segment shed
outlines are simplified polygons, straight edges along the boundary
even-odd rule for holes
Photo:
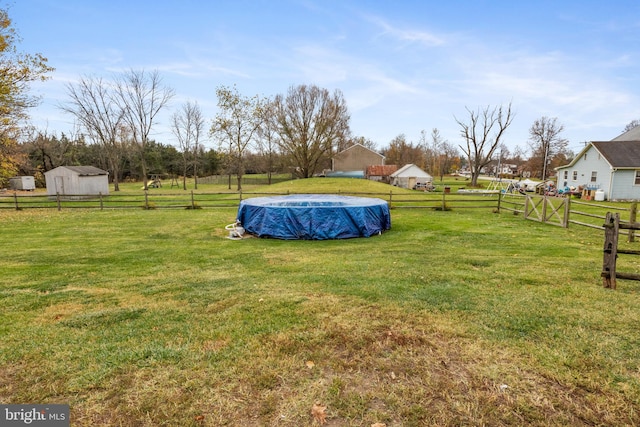
[[[44,173],[46,182],[47,192],[48,196],[54,196],[59,195],[68,198],[83,198],[101,195],[109,195],[108,172],[93,166],[61,166]]]
[[[32,176],[16,176],[18,177],[13,177],[9,179],[9,185],[12,190],[24,190],[31,191],[35,190],[35,178]]]
[[[398,187],[412,189],[419,184],[423,185],[433,182],[433,177],[414,164],[408,164],[391,174],[391,184]]]

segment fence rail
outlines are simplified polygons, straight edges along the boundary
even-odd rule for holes
[[[127,193],[123,194],[113,193],[106,195],[99,194],[90,197],[78,195],[62,195],[50,196],[42,194],[25,195],[13,194],[0,195],[0,209],[13,209],[17,210],[32,209],[75,209],[80,208],[103,209],[197,209],[206,208],[237,207],[242,200],[249,197],[287,195],[291,192],[201,192],[197,191],[181,192],[162,192],[162,189],[153,189],[134,194]],[[343,195],[377,197],[387,201],[392,208],[429,208],[441,210],[456,209],[496,209],[499,205],[500,194],[493,192],[455,193],[395,193],[391,191],[387,193],[339,192]]]
[[[640,224],[634,221],[626,222],[621,222],[619,213],[607,212],[603,227],[605,231],[604,237],[603,260],[603,266],[601,276],[603,279],[603,286],[606,288],[617,289],[616,279],[622,279],[640,281],[640,274],[617,271],[617,266],[618,254],[636,255],[640,255],[640,250],[625,249],[618,246],[619,240],[620,230],[624,229],[632,231],[640,230]],[[632,238],[633,234],[629,234],[629,242],[633,242]]]
[[[620,206],[620,205],[586,202],[568,197],[558,197],[513,193],[509,193],[502,196],[501,209],[514,212],[514,214],[523,214],[524,218],[566,228],[571,224],[603,230],[603,222],[606,218],[606,211],[616,211],[628,213],[630,221],[635,221],[636,213],[636,204]],[[580,210],[575,209],[576,205]]]
[[[574,225],[602,229],[607,211],[616,210],[622,213],[627,212],[629,221],[635,222],[636,209],[634,204],[624,206],[589,202],[568,198],[516,193],[503,193],[494,191],[440,192],[392,192],[385,193],[357,192],[339,192],[344,195],[382,198],[387,201],[392,209],[428,209],[441,210],[464,209],[486,209],[497,212],[508,211],[522,215],[526,219],[563,227]],[[286,195],[290,192],[227,192],[183,191],[178,190],[168,191],[159,188],[133,193],[121,193],[116,192],[106,195],[99,194],[89,198],[78,195],[58,195],[5,193],[0,195],[0,210],[49,209],[154,209],[192,209],[215,208],[236,208],[243,199],[251,197]],[[633,236],[634,230],[622,231]]]

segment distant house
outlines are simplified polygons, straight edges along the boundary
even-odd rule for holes
[[[407,164],[392,174],[391,175],[391,184],[403,188],[412,189],[419,184],[421,185],[433,182],[433,177],[414,164]]]
[[[391,175],[398,170],[397,165],[371,165],[366,168],[365,178],[374,181],[381,182],[389,184],[391,181]]]
[[[375,165],[384,165],[384,156],[360,144],[355,144],[334,155],[332,159],[332,172],[339,172],[346,173],[359,172],[362,177],[364,177],[368,166]]]
[[[607,200],[640,200],[640,128],[635,128],[609,141],[596,141],[588,143],[582,151],[567,165],[556,168],[559,190],[569,187],[587,190],[588,196],[593,197],[598,190],[603,194],[603,198]]]
[[[54,196],[59,195],[68,198],[82,198],[109,194],[108,177],[108,172],[93,166],[61,166],[44,173],[46,182],[47,192],[48,196]]]

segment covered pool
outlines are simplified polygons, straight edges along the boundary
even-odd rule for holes
[[[373,198],[318,194],[294,195],[250,198],[242,201],[239,206],[237,218],[247,232],[260,237],[267,237],[291,240],[296,239],[315,240],[338,239],[373,236],[391,228],[389,207],[386,201],[378,198]]]

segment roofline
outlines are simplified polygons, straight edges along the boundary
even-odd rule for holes
[[[383,158],[385,158],[387,157],[383,155],[374,150],[371,149],[359,143],[354,143],[354,144],[339,152],[334,155],[336,155],[349,150],[350,149],[354,148],[356,146],[360,146],[374,153]]]
[[[574,158],[569,164],[563,166],[559,166],[553,169],[557,171],[558,170],[571,167],[577,163],[578,161],[584,154],[589,148],[593,147],[601,156],[611,169],[615,169],[608,160],[597,147],[597,146],[593,143],[597,141],[590,141]],[[607,142],[609,141],[604,141]]]

